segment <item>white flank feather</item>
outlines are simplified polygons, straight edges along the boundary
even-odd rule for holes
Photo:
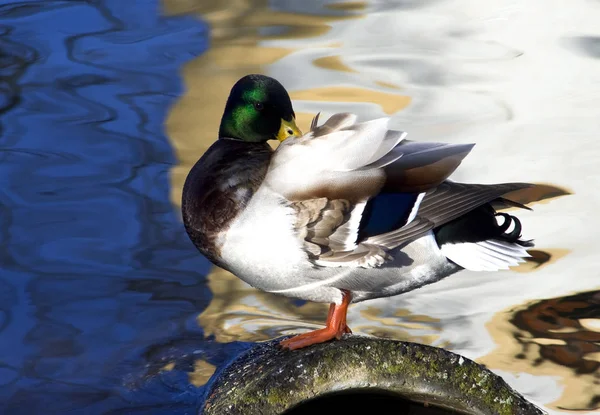
[[[418,212],[418,210],[422,201],[426,194],[426,192],[423,192],[418,195],[414,205],[410,213],[406,223],[405,226],[410,223],[414,220]]]
[[[337,229],[329,238],[331,241],[339,243],[344,246],[339,250],[346,251],[350,251],[356,249],[356,241],[358,237],[358,231],[364,210],[366,206],[367,202],[363,202],[357,204],[351,212],[349,220]]]
[[[474,243],[448,243],[441,246],[441,251],[444,256],[463,268],[473,271],[493,271],[504,270],[523,262],[525,257],[530,257],[525,247],[515,243],[511,243],[499,240],[490,240]]]

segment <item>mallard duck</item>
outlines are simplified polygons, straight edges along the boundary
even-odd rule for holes
[[[295,122],[295,115],[288,92],[277,80],[261,75],[249,75],[240,79],[231,90],[220,125],[219,137],[191,169],[183,189],[182,211],[185,228],[191,240],[204,256],[257,289],[299,299],[330,304],[326,327],[282,340],[281,346],[292,350],[342,337],[343,333],[352,333],[345,320],[349,304],[376,298],[398,295],[438,281],[460,270],[487,271],[504,270],[523,261],[532,242],[521,239],[521,224],[515,216],[495,211],[502,207],[528,207],[504,198],[507,193],[532,186],[523,182],[490,185],[457,183],[447,180],[474,145],[418,142],[405,139],[406,133],[388,129],[388,119],[359,122],[353,114],[335,114],[320,126],[316,116],[308,133],[302,134]],[[268,143],[269,139],[281,141],[276,151]]]

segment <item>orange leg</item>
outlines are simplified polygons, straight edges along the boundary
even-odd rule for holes
[[[329,310],[327,318],[327,323],[325,324],[329,325],[329,321],[331,320],[336,309],[336,305],[335,304],[331,304]],[[346,325],[346,315],[345,313],[343,317],[344,333],[351,334],[352,334],[352,330]],[[345,291],[342,291],[344,296],[349,295],[347,296],[351,295]]]
[[[344,333],[352,333],[346,323],[346,318],[347,310],[351,300],[351,294],[346,291],[342,291],[343,297],[341,305],[331,304],[330,307],[325,328],[298,335],[282,341],[279,344],[284,348],[294,350],[306,347],[315,344],[326,342],[335,338],[339,340]]]

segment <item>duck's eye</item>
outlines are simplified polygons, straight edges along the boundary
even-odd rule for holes
[[[256,102],[254,105],[256,109],[256,110],[260,111],[263,110],[264,106],[261,102]]]

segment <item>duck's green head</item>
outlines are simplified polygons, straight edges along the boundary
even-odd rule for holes
[[[266,76],[253,74],[243,77],[234,85],[230,93],[220,125],[219,136],[231,138],[249,142],[265,142],[272,139],[282,141],[291,136],[300,136],[301,132],[296,125],[295,116],[290,98],[285,88],[276,80]]]

